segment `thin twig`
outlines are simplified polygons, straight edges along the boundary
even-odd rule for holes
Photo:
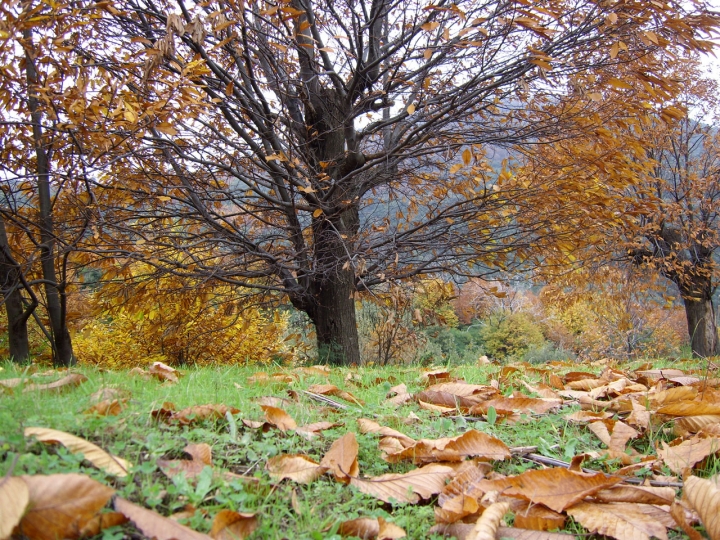
[[[302,392],[314,400],[322,402],[332,407],[344,410],[347,410],[349,407],[345,405],[323,395],[314,393],[309,391],[303,391]]]

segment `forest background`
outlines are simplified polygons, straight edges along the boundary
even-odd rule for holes
[[[705,357],[719,353],[714,300],[718,276],[718,84],[702,67],[701,56],[712,51],[720,16],[704,3],[470,1],[451,3],[342,2],[329,4],[306,1],[164,3],[132,0],[113,7],[108,3],[7,2],[1,7],[0,134],[0,280],[5,310],[5,354],[19,362],[41,357],[61,366],[78,362],[123,368],[158,360],[174,365],[264,362],[362,364],[461,362],[514,357],[538,362],[577,357],[674,356],[684,351]]]

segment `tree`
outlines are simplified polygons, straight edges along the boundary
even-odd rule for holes
[[[718,84],[703,75],[697,57],[678,56],[677,61],[665,66],[666,80],[682,83],[682,89],[676,96],[666,95],[661,107],[649,107],[650,114],[637,118],[627,107],[626,102],[648,97],[647,89],[636,83],[595,98],[616,111],[617,122],[605,125],[600,137],[578,137],[572,144],[550,143],[528,157],[520,177],[530,184],[549,178],[583,178],[585,189],[578,190],[578,184],[572,180],[563,182],[563,200],[575,202],[566,212],[565,226],[579,233],[569,243],[569,250],[577,250],[586,260],[621,261],[648,266],[668,279],[677,287],[684,305],[693,354],[704,357],[718,354],[717,328],[712,298],[718,279],[717,257],[720,240],[718,235],[720,203],[720,140],[717,132]],[[621,82],[623,70],[607,74]]]
[[[485,160],[489,145],[506,146],[537,142],[542,137],[567,137],[565,122],[585,112],[571,106],[557,108],[556,94],[565,93],[573,75],[632,59],[640,77],[654,72],[646,54],[673,45],[695,49],[710,48],[702,39],[719,21],[701,4],[665,6],[657,3],[537,2],[494,0],[427,3],[353,0],[334,2],[303,0],[246,3],[227,0],[200,3],[130,0],[119,9],[106,5],[102,38],[82,52],[117,77],[111,116],[118,121],[108,134],[130,158],[113,160],[95,187],[114,190],[115,207],[105,209],[113,237],[100,236],[96,250],[143,259],[164,272],[225,282],[252,292],[280,292],[314,321],[320,352],[330,363],[360,363],[354,293],[387,282],[440,272],[470,275],[506,268],[512,261],[522,261],[554,234],[550,217],[528,213],[530,191],[521,185],[502,186]],[[622,59],[606,52],[616,45],[625,51]],[[656,77],[649,86],[664,86],[664,80]]]
[[[720,353],[713,295],[720,277],[718,258],[720,251],[720,136],[718,132],[720,105],[718,94],[720,87],[717,82],[704,76],[697,60],[685,63],[675,74],[685,82],[685,89],[678,99],[677,106],[688,112],[683,118],[674,122],[656,121],[646,133],[646,153],[653,166],[645,182],[632,191],[648,211],[640,212],[637,224],[639,228],[637,248],[632,252],[637,256],[641,256],[677,286],[684,305],[693,354],[702,357],[714,356]]]

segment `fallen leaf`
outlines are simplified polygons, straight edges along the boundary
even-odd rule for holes
[[[400,503],[415,503],[421,499],[426,499],[442,490],[446,481],[455,473],[452,468],[438,464],[430,464],[403,474],[393,473],[363,479],[354,477],[350,479],[350,484],[362,492],[373,496],[387,503],[394,501]]]
[[[720,539],[720,486],[718,483],[719,476],[716,476],[711,479],[702,479],[695,476],[690,476],[685,480],[684,487],[684,497],[693,509],[698,513],[703,524],[708,534],[712,540]]]
[[[478,457],[493,460],[503,460],[510,457],[509,449],[501,440],[476,430],[470,430],[459,436],[433,440],[423,439],[397,453],[386,455],[385,460],[391,463],[395,463],[405,460],[412,460],[415,464],[444,461],[461,461],[467,457]]]
[[[486,414],[491,406],[498,412],[532,413],[539,414],[543,414],[552,409],[562,406],[562,399],[544,399],[526,398],[498,398],[483,402],[475,406],[470,409],[470,414]]]
[[[77,537],[79,532],[107,503],[114,492],[113,489],[94,480],[83,474],[64,474],[21,476],[22,480],[27,484],[29,499],[27,510],[19,525],[19,530],[21,534],[34,540],[54,540],[58,538]]]
[[[205,443],[187,445],[183,450],[193,458],[190,460],[172,460],[158,459],[157,463],[161,470],[169,477],[177,476],[177,474],[184,473],[187,479],[191,479],[197,477],[206,466],[212,466],[212,451],[210,446]]]
[[[153,364],[148,368],[147,372],[159,379],[163,381],[176,382],[179,380],[180,372],[173,368],[161,362],[153,362]]]
[[[668,539],[666,528],[675,526],[675,522],[669,513],[654,505],[618,503],[600,504],[582,502],[567,509],[566,513],[591,532],[610,536],[619,540],[650,540],[650,536],[664,540]]]
[[[29,502],[29,492],[27,484],[19,477],[6,476],[0,479],[0,539],[4,539],[9,538],[14,528],[20,521],[24,513]]]
[[[509,527],[499,527],[496,534],[496,539],[503,539],[508,538],[516,540],[577,540],[574,535],[559,533],[553,533]],[[452,524],[442,524],[433,526],[428,532],[454,537],[458,540],[467,540],[475,525],[464,523],[454,523]]]
[[[612,418],[613,414],[608,412],[601,411],[601,412],[590,411],[584,410],[580,410],[564,416],[568,421],[576,423],[582,423],[595,422],[599,420],[609,419]]]
[[[146,537],[153,537],[157,540],[209,540],[211,537],[193,530],[155,512],[144,508],[117,496],[114,503],[115,510],[124,514]]]
[[[365,418],[361,418],[357,420],[361,433],[366,434],[377,434],[386,437],[392,437],[397,439],[406,447],[416,443],[416,441],[410,437],[398,431],[388,427],[382,426],[378,423]]]
[[[310,483],[318,478],[328,470],[307,456],[295,454],[286,454],[273,457],[268,460],[266,464],[266,469],[273,480],[280,481],[286,478],[299,483]]]
[[[596,502],[608,503],[612,502],[637,503],[661,505],[670,505],[674,502],[676,495],[675,490],[671,487],[633,486],[632,485],[620,484],[607,489],[603,489],[591,495]]]
[[[64,432],[47,428],[35,427],[29,427],[24,430],[25,437],[34,436],[38,441],[46,443],[59,443],[66,447],[71,453],[78,454],[83,454],[84,458],[92,464],[110,474],[120,477],[126,476],[131,466],[126,460],[110,454],[91,442],[71,434]]]
[[[112,400],[104,400],[97,403],[84,411],[85,414],[96,414],[102,416],[117,416],[122,410],[123,404],[117,399]]]
[[[81,538],[85,538],[100,535],[106,528],[122,525],[128,521],[127,517],[123,514],[119,512],[111,512],[98,513],[83,526],[78,535]]]
[[[538,470],[530,470],[516,476],[495,480],[482,480],[476,484],[483,492],[498,491],[503,495],[522,498],[535,503],[540,503],[557,512],[561,512],[572,505],[600,490],[615,485],[623,480],[619,477],[613,477],[600,473],[591,474],[571,471],[561,467]]]
[[[334,422],[321,421],[299,427],[295,429],[295,432],[309,440],[318,435],[319,432],[344,425],[342,423]]]
[[[562,529],[566,521],[566,516],[549,509],[543,505],[537,504],[530,504],[524,509],[518,509],[514,510],[515,517],[514,526],[523,529],[529,529],[543,531],[547,531],[553,529]]]
[[[241,411],[233,407],[229,407],[223,404],[207,404],[205,405],[197,405],[172,413],[169,418],[169,421],[176,421],[184,425],[208,419],[223,419],[228,411],[234,415]]]
[[[713,403],[705,401],[679,401],[663,406],[657,409],[656,413],[677,417],[711,415],[720,415],[720,403]]]
[[[88,380],[86,376],[78,373],[71,373],[54,382],[45,384],[36,384],[34,383],[27,385],[23,388],[23,392],[40,391],[59,391],[75,387]]]
[[[293,430],[297,428],[297,424],[293,418],[288,413],[282,409],[277,407],[265,405],[260,405],[264,412],[267,422],[275,426],[282,431]]]
[[[505,502],[499,502],[491,505],[484,511],[476,523],[471,533],[467,536],[467,540],[495,540],[500,523],[505,514],[509,511],[510,507],[509,503]]]
[[[337,480],[348,484],[350,477],[355,477],[359,475],[358,454],[359,446],[353,432],[349,432],[335,441],[320,462],[320,466],[325,468],[331,471]]]
[[[317,384],[308,388],[308,391],[316,394],[325,395],[330,395],[342,398],[347,401],[353,402],[360,405],[364,405],[363,401],[357,398],[349,392],[339,389],[336,385],[326,384],[323,385]]]
[[[210,535],[214,540],[241,540],[246,538],[252,534],[259,524],[256,514],[252,513],[240,513],[225,509],[219,512],[215,516],[211,530]]]
[[[662,444],[663,448],[658,450],[657,454],[670,469],[675,473],[679,475],[683,474],[685,470],[690,469],[697,463],[703,460],[707,457],[720,451],[720,439],[714,438],[703,438],[696,436],[677,445],[670,446],[663,441]]]
[[[688,535],[691,540],[704,540],[703,536],[687,522],[684,506],[677,502],[674,501],[670,509],[670,514],[686,535]]]

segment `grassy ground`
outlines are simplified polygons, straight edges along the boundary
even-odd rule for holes
[[[455,436],[473,428],[495,435],[509,446],[537,446],[540,454],[568,461],[573,455],[600,448],[601,444],[591,432],[562,418],[573,408],[514,425],[496,424],[460,417],[444,417],[411,404],[396,408],[385,403],[389,387],[405,382],[411,394],[426,387],[419,368],[406,367],[334,369],[329,376],[293,374],[293,382],[248,382],[255,372],[291,373],[290,368],[246,367],[221,367],[186,370],[178,383],[171,384],[122,373],[78,368],[89,379],[75,388],[59,392],[23,392],[21,386],[0,394],[0,474],[49,474],[81,471],[115,488],[121,496],[169,517],[191,505],[199,510],[184,523],[199,531],[208,532],[214,514],[225,508],[241,512],[258,512],[260,526],[251,538],[274,539],[288,538],[309,539],[340,538],[336,531],[340,522],[360,516],[381,516],[405,529],[409,538],[436,538],[426,533],[434,523],[433,504],[391,506],[326,477],[304,486],[290,482],[273,483],[264,468],[267,459],[282,453],[302,453],[319,460],[333,441],[349,431],[355,432],[360,446],[358,459],[362,476],[408,471],[410,464],[389,464],[380,459],[377,436],[360,434],[356,420],[365,416],[417,439]],[[23,437],[23,429],[31,425],[72,432],[133,463],[131,473],[121,481],[110,477],[60,446],[48,446]],[[300,425],[327,420],[343,424],[309,441],[295,433],[246,428],[241,421],[265,419],[256,399],[266,396],[288,398],[291,390],[298,392],[282,406]],[[181,459],[187,443],[207,443],[212,446],[214,468],[258,479],[254,484],[238,479],[229,481],[207,469],[195,483],[177,475],[172,481],[157,466],[158,459]],[[187,425],[169,425],[155,420],[150,414],[169,401],[178,409],[201,404],[224,404],[241,410],[230,422],[226,418]],[[345,411],[326,407],[301,392],[312,384],[329,383],[348,391],[365,403],[361,406],[333,398],[348,405]],[[128,400],[118,416],[84,414],[94,392],[107,387],[126,390]],[[451,374],[470,383],[486,384],[500,373],[501,366],[456,366]],[[521,371],[511,374],[500,388],[506,394],[515,389],[527,392],[520,380],[532,381],[534,375]],[[497,471],[513,475],[537,465],[519,458],[496,465]],[[104,538],[122,538],[139,534],[128,526],[106,529]],[[3,364],[0,380],[30,373],[11,364]],[[587,466],[600,470],[612,470],[614,463],[593,463]],[[403,422],[411,411],[420,418],[413,423]],[[598,368],[578,368],[599,372]]]

